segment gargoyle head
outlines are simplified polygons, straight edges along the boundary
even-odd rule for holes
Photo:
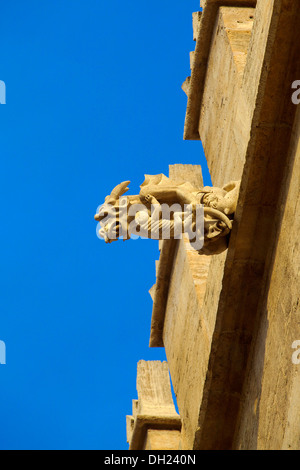
[[[112,191],[111,194],[105,197],[105,201],[103,205],[101,205],[98,211],[94,216],[95,220],[100,221],[106,217],[111,213],[112,209],[110,208],[114,207],[117,211],[119,200],[119,198],[129,190],[128,186],[130,183],[130,181],[125,181],[116,186]]]
[[[125,181],[116,186],[112,191],[110,195],[106,196],[104,204],[102,204],[97,212],[94,217],[100,224],[100,229],[98,229],[98,233],[99,237],[104,239],[107,244],[118,239],[119,238],[121,229],[124,228],[124,222],[126,223],[128,221],[120,220],[123,217],[120,214],[121,209],[127,206],[126,196],[124,199],[120,197],[129,190],[128,186],[131,181]]]

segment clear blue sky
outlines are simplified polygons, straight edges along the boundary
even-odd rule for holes
[[[106,194],[120,181],[131,180],[131,194],[137,192],[145,174],[168,173],[168,165],[176,163],[203,164],[206,184],[210,183],[200,142],[183,142],[183,129],[187,99],[180,86],[189,73],[189,53],[195,45],[192,39],[192,12],[199,10],[199,0],[108,1],[96,0],[15,0],[1,4],[0,35],[0,79],[5,81],[7,89],[7,104],[0,107],[1,131],[1,253],[0,340],[5,341],[7,350],[7,365],[0,365],[0,449],[126,449],[125,415],[131,413],[131,400],[136,398],[136,365],[139,360],[165,360],[165,350],[148,348],[152,307],[152,301],[148,291],[155,282],[155,261],[158,257],[158,242],[149,240],[121,241],[106,245],[96,237],[96,224],[93,215]]]

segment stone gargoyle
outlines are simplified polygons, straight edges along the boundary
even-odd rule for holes
[[[189,233],[191,245],[201,253],[208,254],[215,254],[224,251],[227,247],[227,235],[231,232],[233,215],[236,209],[240,185],[239,181],[232,181],[221,188],[211,187],[196,188],[191,184],[187,182],[174,181],[162,174],[157,175],[145,175],[145,180],[140,187],[140,193],[136,195],[123,196],[127,192],[130,181],[126,181],[116,186],[110,195],[106,196],[104,203],[99,207],[97,214],[93,217],[99,222],[97,229],[97,235],[108,243],[121,238],[125,241],[135,235],[155,239],[181,238],[183,233]]]

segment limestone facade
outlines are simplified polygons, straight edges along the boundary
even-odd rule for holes
[[[200,255],[191,248],[187,240],[165,240],[160,243],[160,259],[157,265],[157,282],[150,292],[153,299],[153,311],[150,338],[150,347],[164,347],[180,416],[181,428],[165,430],[173,437],[159,437],[157,429],[148,427],[143,430],[149,446],[199,450],[210,449],[300,449],[300,364],[293,360],[293,343],[300,339],[300,108],[292,102],[293,82],[300,79],[300,10],[297,0],[205,0],[201,2],[202,11],[193,14],[193,34],[197,44],[191,55],[191,75],[184,83],[183,88],[187,95],[187,108],[184,132],[184,139],[201,140],[214,186],[222,187],[229,180],[241,180],[240,194],[228,248],[225,252],[212,256]],[[202,185],[201,168],[189,165],[170,165],[169,177],[179,175],[188,181]]]

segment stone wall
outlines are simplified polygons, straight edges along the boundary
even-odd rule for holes
[[[300,77],[299,37],[300,19],[296,2],[281,0],[258,0],[256,6],[237,0],[226,7],[226,1],[206,0],[200,22],[195,53],[193,57],[191,78],[189,82],[185,138],[202,139],[213,183],[220,186],[231,178],[242,180],[240,198],[227,254],[212,274],[222,282],[218,303],[209,359],[199,413],[198,427],[193,445],[196,449],[222,449],[235,448],[254,449],[299,448],[299,399],[296,392],[299,381],[299,373],[296,365],[292,364],[292,343],[299,338],[299,247],[297,234],[299,229],[299,118],[291,99],[291,83]]]
[[[300,340],[300,182],[300,109],[298,109],[292,135],[288,167],[282,169],[285,174],[283,187],[281,191],[280,206],[276,222],[278,227],[268,262],[268,267],[266,285],[262,296],[259,315],[260,320],[254,345],[252,351],[247,380],[244,389],[244,394],[239,426],[236,436],[235,448],[244,449],[300,449],[300,365],[292,363],[292,343],[296,340]]]
[[[240,196],[227,251],[213,256],[200,255],[192,249],[186,239],[160,242],[161,255],[157,267],[157,283],[150,291],[154,301],[150,342],[150,346],[165,348],[181,420],[181,449],[300,449],[300,366],[292,362],[292,343],[300,338],[300,110],[292,102],[292,82],[300,78],[300,12],[296,1],[283,0],[203,0],[203,14],[193,14],[195,50],[191,55],[192,72],[183,87],[188,96],[184,137],[188,139],[201,139],[214,186],[222,186],[232,180],[241,180]],[[199,167],[171,165],[169,177],[178,177],[202,185]],[[149,442],[157,443],[157,435],[149,433]]]

